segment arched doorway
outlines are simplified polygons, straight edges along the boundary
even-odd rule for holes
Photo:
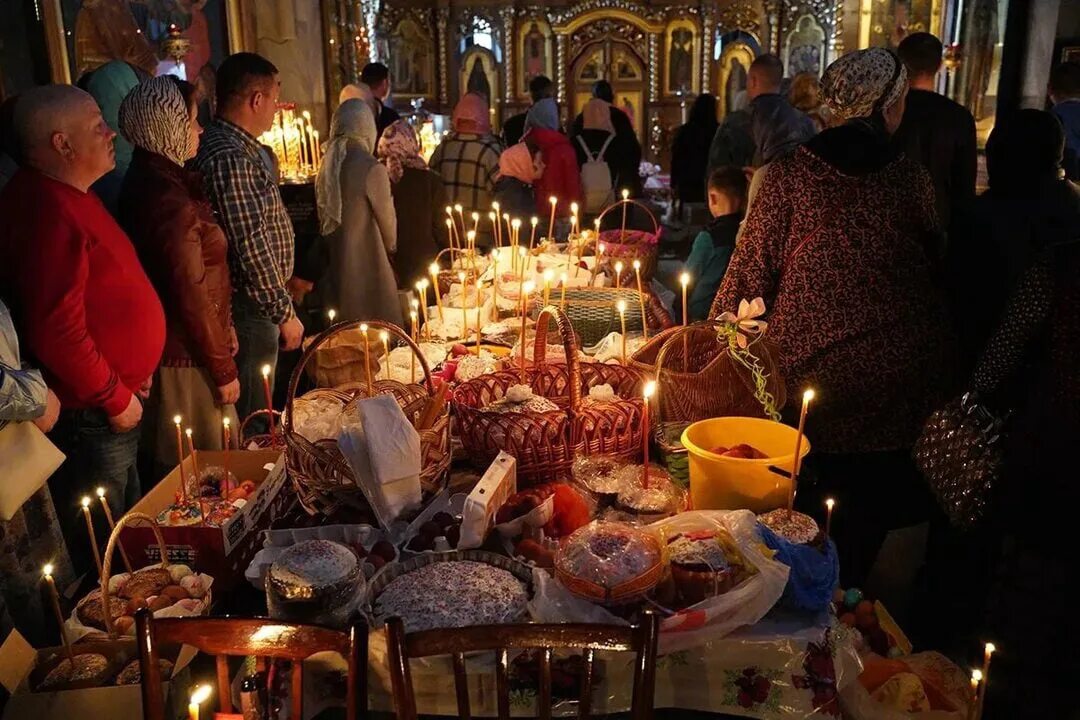
[[[569,99],[574,115],[581,112],[585,104],[591,97],[592,85],[599,80],[607,80],[612,86],[615,98],[615,105],[628,114],[639,138],[644,137],[646,90],[648,81],[643,60],[629,43],[605,34],[584,47],[570,65],[568,88]]]

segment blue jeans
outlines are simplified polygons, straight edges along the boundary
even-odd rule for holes
[[[269,319],[258,305],[242,292],[235,292],[232,305],[233,322],[237,335],[239,348],[235,359],[240,383],[240,395],[236,410],[241,422],[253,412],[267,408],[263,385],[262,366],[269,365],[271,369],[270,382],[272,391],[274,385],[280,333],[278,326]],[[249,435],[265,432],[267,424],[264,418],[260,418],[249,425]]]
[[[80,501],[83,496],[92,497],[91,514],[100,551],[104,551],[110,531],[96,495],[96,488],[103,487],[114,519],[118,520],[142,497],[137,467],[137,456],[140,431],[139,427],[123,433],[115,433],[110,426],[105,411],[100,409],[62,410],[57,424],[49,434],[49,438],[66,456],[66,460],[48,482],[55,507],[76,574],[93,570],[93,560]],[[132,557],[133,564],[139,563]]]

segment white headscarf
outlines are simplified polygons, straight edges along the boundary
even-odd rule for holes
[[[192,154],[190,130],[190,110],[175,80],[168,76],[157,76],[137,85],[127,95],[120,105],[118,116],[119,127],[124,137],[134,146],[164,157],[182,166]]]
[[[350,140],[356,142],[368,155],[373,153],[377,135],[377,131],[374,116],[369,106],[360,99],[350,99],[342,103],[334,113],[330,129],[330,136],[324,147],[324,158],[316,182],[316,190],[322,235],[330,235],[341,225],[342,201],[340,187],[340,175]]]

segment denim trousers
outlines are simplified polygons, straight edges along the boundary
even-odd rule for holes
[[[104,488],[114,519],[119,519],[142,497],[137,466],[137,458],[140,427],[121,433],[114,432],[109,424],[107,414],[102,409],[74,409],[62,411],[56,425],[49,434],[50,440],[66,455],[66,459],[49,481],[49,487],[63,534],[76,574],[94,570],[87,529],[80,503],[81,497],[88,496],[93,500],[90,508],[96,540],[100,550],[104,550],[110,530],[96,495],[96,488]],[[133,564],[146,565],[134,557]]]
[[[271,368],[270,385],[273,390],[275,380],[280,332],[278,326],[269,319],[258,305],[242,291],[234,293],[232,306],[233,322],[237,336],[239,348],[235,359],[240,383],[240,396],[235,408],[241,422],[252,413],[266,408],[266,400],[263,383],[262,367],[267,364]],[[267,424],[264,418],[259,418],[250,424],[247,434],[258,434],[266,431]]]

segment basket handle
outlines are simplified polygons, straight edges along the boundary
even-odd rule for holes
[[[567,315],[555,305],[549,305],[541,310],[536,321],[534,345],[534,367],[538,370],[543,367],[546,360],[547,338],[550,319],[554,319],[560,332],[563,347],[566,354],[570,388],[570,407],[575,410],[580,406],[582,379],[577,344],[572,325]]]
[[[258,417],[272,413],[275,418],[280,422],[282,412],[275,410],[271,411],[265,408],[261,408],[254,411],[242,420],[238,433],[237,439],[238,448],[243,449],[243,443],[246,436],[246,430],[251,422]]]
[[[607,213],[623,205],[634,205],[644,210],[651,220],[654,226],[653,235],[659,235],[660,231],[660,225],[652,211],[643,203],[636,199],[626,199],[617,201],[603,210],[598,217],[602,225],[603,219]]]
[[[155,519],[145,514],[137,512],[129,512],[120,518],[110,534],[103,560],[101,574],[99,578],[104,621],[107,632],[111,639],[116,639],[117,635],[113,626],[110,612],[109,591],[109,579],[111,575],[113,557],[119,544],[120,532],[124,527],[137,521],[143,521],[149,524],[155,536],[161,556],[161,568],[168,568],[167,549],[159,526]]]
[[[715,329],[716,323],[711,321],[700,321],[683,326],[677,326],[665,332],[670,333],[661,346],[656,358],[654,369],[654,374],[659,384],[662,376],[663,363],[667,356],[670,349],[678,338],[682,338],[685,344],[692,333]],[[684,351],[684,372],[688,372],[688,351]],[[662,405],[658,405],[657,419],[662,422]]]
[[[352,329],[359,329],[360,325],[365,324],[372,330],[386,330],[390,334],[404,341],[416,356],[423,371],[425,384],[430,395],[434,396],[435,389],[430,369],[425,357],[418,346],[401,327],[390,323],[375,320],[371,321],[351,321],[337,323],[322,331],[305,350],[294,370],[290,379],[285,410],[283,418],[283,426],[290,432],[293,413],[293,406],[300,379],[307,364],[319,348],[335,336]],[[370,360],[365,357],[365,362]]]
[[[446,247],[439,251],[435,257],[434,263],[438,264],[440,260],[445,253],[449,253],[450,255],[451,265],[453,261],[453,254],[456,253],[463,255],[469,256],[473,253],[468,253],[463,249],[455,247]]]

